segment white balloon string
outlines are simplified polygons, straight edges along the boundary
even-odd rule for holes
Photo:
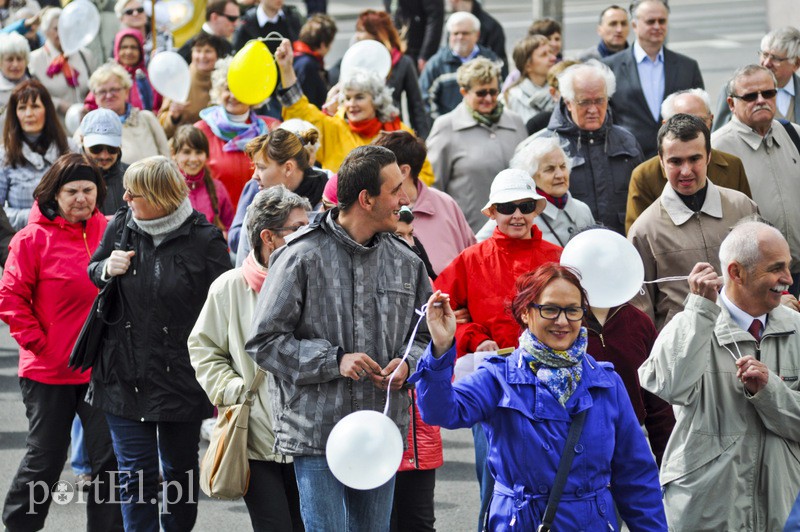
[[[384,415],[388,415],[389,408],[390,404],[391,388],[392,381],[400,367],[404,364],[408,357],[417,333],[419,326],[426,315],[427,303],[419,309],[415,309],[415,313],[420,316],[412,331],[403,356],[395,369],[391,374],[389,378],[386,391],[387,395],[385,407],[383,413]]]
[[[643,284],[653,284],[657,283],[679,281],[688,280],[689,276],[687,275],[685,276],[670,276],[657,279],[650,281],[643,281]],[[640,288],[640,295],[645,295],[644,287]]]

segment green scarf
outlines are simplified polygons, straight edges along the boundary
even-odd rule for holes
[[[490,128],[499,121],[504,109],[503,103],[498,101],[494,110],[489,114],[484,114],[472,109],[468,104],[467,107],[476,121],[476,122]]]

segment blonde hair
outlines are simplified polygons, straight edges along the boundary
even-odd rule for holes
[[[310,156],[305,146],[315,144],[319,137],[317,129],[309,129],[299,133],[295,133],[286,129],[279,128],[267,134],[257,137],[247,143],[244,152],[253,162],[257,156],[282,164],[291,159],[296,162],[300,170],[304,171],[310,167]]]
[[[230,65],[233,59],[232,55],[218,60],[217,60],[211,75],[211,87],[209,94],[211,103],[218,105],[222,105],[221,94],[224,88],[227,84],[227,76]]]
[[[500,72],[500,68],[496,63],[485,57],[478,57],[463,64],[457,70],[456,75],[458,86],[468,91],[474,84],[478,85],[491,83],[492,80],[499,80]]]
[[[109,62],[98,67],[89,79],[89,87],[93,92],[98,90],[99,86],[106,83],[116,76],[119,80],[124,90],[132,88],[132,79],[129,73],[122,66],[115,62]]]
[[[143,196],[145,200],[153,206],[165,210],[168,215],[175,211],[188,196],[188,189],[185,181],[174,162],[163,156],[153,156],[145,158],[134,163],[127,169],[123,177],[123,187],[131,193]]]

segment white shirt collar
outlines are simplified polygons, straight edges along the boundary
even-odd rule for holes
[[[275,17],[269,18],[260,3],[256,11],[257,20],[260,27],[265,26],[268,22],[273,23],[277,23],[280,18],[285,14],[281,8]]]
[[[793,97],[795,96],[794,77],[795,76],[792,76],[784,87],[780,87],[779,90],[785,92],[789,94]]]
[[[766,327],[767,314],[766,313],[759,316],[752,316],[735,305],[727,296],[724,287],[720,293],[720,298],[722,303],[726,308],[734,321],[742,330],[747,331],[755,318],[760,321],[762,325],[762,332]]]
[[[638,64],[642,62],[644,58],[650,58],[637,41],[635,41],[633,47],[633,51],[636,62]],[[656,62],[660,60],[663,64],[664,57],[663,46],[662,46],[657,55],[657,60]]]

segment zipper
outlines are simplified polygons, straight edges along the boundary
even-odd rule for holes
[[[415,469],[420,469],[419,461],[417,433],[416,414],[415,393],[413,387],[410,391],[411,397],[411,407],[412,411],[411,415],[412,433],[414,464]]]
[[[88,242],[88,237],[86,231],[86,221],[82,221],[82,233],[83,239],[87,253],[88,256],[90,260],[92,256]]]
[[[138,385],[139,379],[138,368],[136,363],[135,356],[133,350],[132,336],[131,329],[132,326],[130,321],[127,321],[124,326],[125,330],[126,338],[126,342],[128,349],[129,360],[131,364],[132,368],[134,372],[134,389],[137,394],[139,391]]]

